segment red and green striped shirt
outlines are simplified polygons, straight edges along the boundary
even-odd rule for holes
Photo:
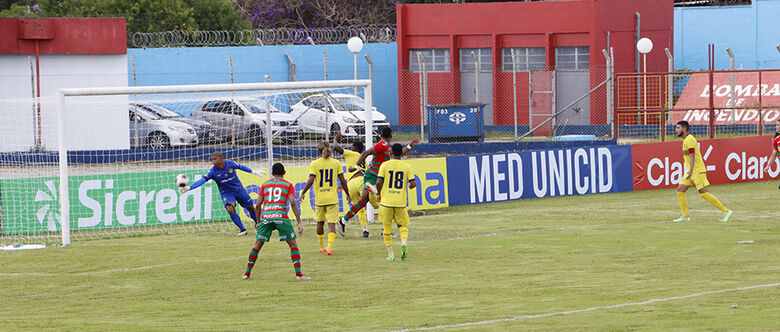
[[[374,151],[374,156],[367,170],[375,174],[379,174],[379,169],[384,162],[390,159],[390,154],[391,149],[388,143],[383,140],[381,140],[373,147]]]
[[[293,184],[283,179],[271,179],[262,184],[261,190],[263,204],[260,219],[263,220],[289,220],[287,207],[289,202],[296,199],[296,194]]]

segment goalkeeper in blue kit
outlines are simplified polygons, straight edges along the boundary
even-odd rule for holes
[[[178,190],[183,194],[188,191],[199,187],[208,181],[213,179],[216,183],[220,192],[224,206],[234,224],[241,230],[237,235],[246,235],[247,231],[244,227],[236,210],[236,202],[249,211],[248,212],[256,226],[258,221],[257,217],[257,213],[250,197],[237,175],[235,170],[239,170],[259,176],[265,176],[267,172],[260,170],[255,170],[230,160],[224,160],[223,155],[219,152],[215,152],[211,155],[210,160],[213,166],[207,174],[189,186],[182,187]]]

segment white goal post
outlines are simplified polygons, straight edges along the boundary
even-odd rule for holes
[[[226,93],[246,91],[264,91],[310,89],[338,89],[358,87],[363,87],[365,119],[365,137],[366,147],[371,146],[373,141],[373,124],[374,126],[371,87],[371,80],[334,80],[330,81],[277,82],[267,83],[227,84],[193,85],[153,86],[127,87],[84,88],[76,88],[60,89],[56,95],[57,130],[59,161],[59,190],[60,222],[63,246],[71,244],[70,215],[70,191],[68,187],[69,170],[68,165],[67,123],[68,116],[66,109],[69,97],[113,96],[151,94],[200,93],[210,93],[217,92]],[[268,151],[269,156],[273,156],[273,152],[268,139],[269,147]],[[273,135],[271,131],[266,131],[267,135]]]

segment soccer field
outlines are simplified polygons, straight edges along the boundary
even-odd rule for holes
[[[295,281],[287,245],[274,239],[262,249],[250,281],[241,280],[254,236],[237,237],[229,226],[222,232],[149,236],[75,242],[66,248],[0,252],[0,330],[278,330],[291,331],[352,330],[367,331],[429,328],[440,330],[771,330],[780,328],[780,211],[777,207],[777,181],[713,186],[711,191],[735,213],[727,224],[719,222],[721,213],[691,190],[687,193],[693,223],[671,223],[680,214],[673,189],[598,195],[536,199],[452,208],[411,220],[408,261],[387,262],[378,224],[371,224],[372,239],[360,239],[357,221],[348,226],[349,239],[336,238],[333,257],[320,255],[313,225],[307,225],[300,241],[303,272],[313,280]],[[400,253],[400,242],[395,241],[395,251]]]

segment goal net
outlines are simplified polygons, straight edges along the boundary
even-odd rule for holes
[[[348,149],[353,141],[368,142],[379,127],[388,124],[383,115],[371,107],[371,88],[369,80],[346,80],[241,84],[110,88],[62,89],[57,96],[32,99],[0,100],[0,170],[0,246],[10,247],[29,244],[68,245],[73,240],[144,234],[201,231],[238,231],[225,210],[219,190],[213,181],[181,195],[173,179],[179,174],[187,175],[191,182],[201,178],[212,166],[209,159],[213,152],[221,152],[226,158],[253,169],[269,170],[274,162],[284,163],[287,173],[286,177],[300,192],[308,178],[310,161],[318,157],[316,146],[322,140],[333,141],[333,135],[341,134],[343,147]],[[259,196],[260,186],[271,175],[260,176],[238,171],[238,176],[254,203]],[[313,201],[306,197],[302,203],[302,219],[313,218]],[[246,210],[240,206],[236,209],[246,228],[255,227]],[[348,209],[348,202],[341,200],[341,211]]]

